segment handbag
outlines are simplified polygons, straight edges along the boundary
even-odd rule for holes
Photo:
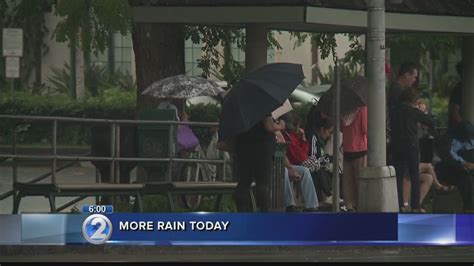
[[[320,165],[321,166],[319,159],[314,156],[310,156],[309,158],[304,161],[301,165],[309,169],[310,172],[315,172],[320,169]]]
[[[195,147],[199,145],[199,141],[198,139],[190,127],[186,125],[183,125],[178,127],[177,134],[178,149],[179,151],[186,150],[191,150],[195,148]]]

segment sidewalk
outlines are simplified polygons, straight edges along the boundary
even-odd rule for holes
[[[73,167],[67,168],[56,174],[57,182],[66,183],[94,183],[96,171],[92,165],[88,163],[80,163]],[[22,199],[20,207],[20,213],[46,213],[50,212],[49,203],[47,199],[43,197],[26,197]],[[35,166],[31,166],[27,167],[18,167],[18,180],[25,182],[46,173],[50,172],[51,168],[46,166],[37,167]],[[0,195],[12,189],[12,167],[4,166],[0,167]],[[0,201],[0,214],[10,214],[12,211],[13,200],[11,196],[6,199]],[[95,204],[95,200],[92,196],[82,201],[77,203],[78,208],[85,204]],[[57,207],[75,198],[73,197],[57,197]],[[48,177],[38,183],[51,183],[51,177]],[[73,207],[68,207],[65,212],[69,211]]]
[[[260,261],[271,262],[397,262],[474,262],[474,247],[451,247],[447,246],[425,247],[398,247],[354,246],[248,246],[239,247],[235,246],[224,247],[220,246],[204,247],[154,247],[132,246],[112,246],[0,246],[0,262],[46,262],[50,261],[61,262],[124,262],[128,261],[137,262],[169,261],[176,262],[180,261],[185,262],[197,261],[204,262],[256,262]]]

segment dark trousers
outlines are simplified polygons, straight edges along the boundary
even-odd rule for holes
[[[406,175],[408,173],[411,183],[411,209],[420,209],[420,185],[419,162],[419,149],[411,147],[402,150],[394,151],[393,156],[393,161],[396,172],[397,182],[397,187],[399,206],[401,209],[404,205],[403,198],[403,179]]]
[[[472,180],[472,173],[460,167],[454,166],[449,164],[445,162],[442,162],[436,165],[436,171],[438,176],[444,181],[449,184],[456,186],[461,196],[463,203],[463,210],[473,210],[473,203]]]
[[[273,169],[273,152],[258,152],[254,146],[251,150],[247,149],[236,149],[236,173],[238,177],[238,183],[235,194],[236,205],[239,212],[251,212],[250,195],[251,184],[255,181],[256,185],[256,202],[260,212],[268,212],[270,205],[270,188]]]

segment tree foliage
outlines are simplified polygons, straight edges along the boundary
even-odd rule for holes
[[[185,39],[191,39],[193,43],[197,44],[199,43],[203,45],[202,48],[203,54],[201,59],[199,59],[198,67],[202,69],[205,76],[212,74],[226,81],[230,84],[234,84],[244,72],[244,66],[234,58],[231,51],[233,43],[238,49],[245,51],[246,40],[245,31],[243,28],[233,27],[211,26],[187,26]],[[280,49],[282,48],[276,39],[273,31],[268,31],[267,38],[267,47],[271,47],[275,49]]]
[[[131,31],[131,12],[127,0],[99,0],[95,1],[91,0],[62,0],[55,3],[55,14],[61,18],[54,32],[57,42],[69,42],[74,45],[81,44],[81,48],[85,51],[92,51],[97,54],[104,51],[111,34],[118,32],[125,35]]]

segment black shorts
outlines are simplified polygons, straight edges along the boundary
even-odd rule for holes
[[[343,160],[346,161],[351,161],[364,157],[366,154],[367,156],[367,151],[363,151],[359,152],[344,152],[344,155]]]

